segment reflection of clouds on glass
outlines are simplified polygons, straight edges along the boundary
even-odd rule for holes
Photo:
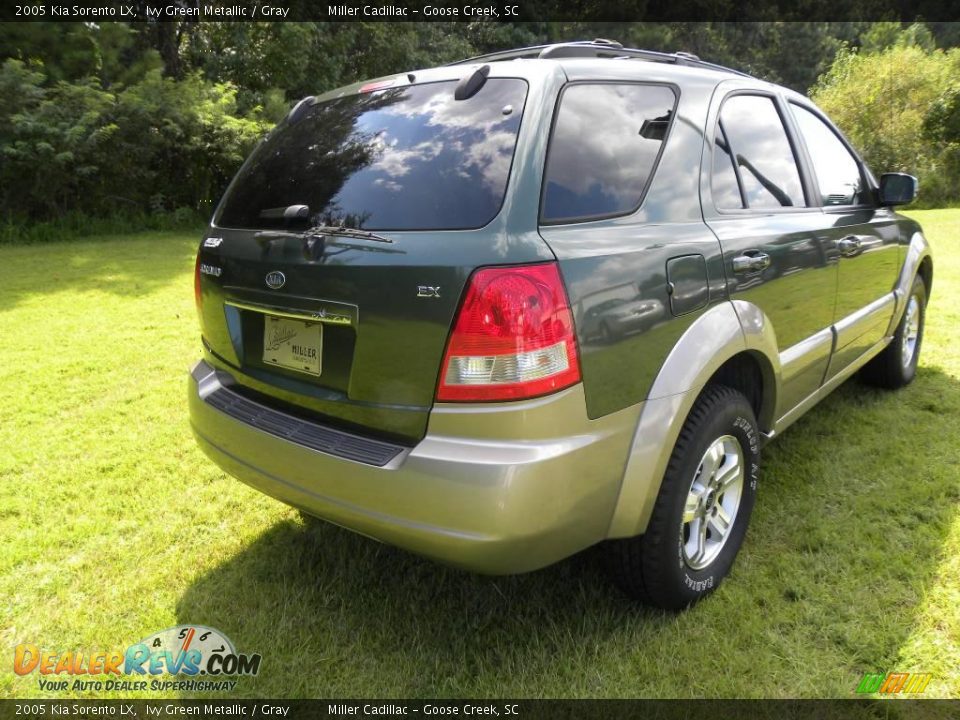
[[[574,85],[564,92],[549,154],[544,218],[555,219],[617,213],[631,210],[638,204],[662,142],[654,133],[641,133],[645,121],[668,121],[674,102],[674,93],[666,87],[607,84]]]
[[[791,104],[794,114],[812,160],[819,188],[824,205],[843,205],[854,204],[863,200],[859,197],[862,186],[862,180],[858,164],[847,148],[822,120],[809,111],[797,105]]]
[[[771,98],[760,96],[739,95],[728,99],[723,105],[721,119],[740,167],[740,174],[750,208],[793,206],[805,206],[799,173],[794,156],[778,113]]]
[[[713,168],[711,182],[714,203],[719,208],[742,208],[742,201],[731,155],[721,132],[718,126],[715,141],[713,155]]]
[[[526,94],[526,82],[516,79],[490,79],[479,93],[465,101],[454,100],[454,81],[393,88],[378,93],[350,95],[315,105],[298,123],[283,125],[257,153],[239,177],[223,215],[236,226],[257,227],[264,223],[258,216],[261,209],[301,204],[309,205],[311,215],[332,222],[343,221],[370,229],[480,228],[494,218],[502,203]],[[511,114],[503,114],[505,104],[516,108]]]
[[[510,123],[515,119],[513,115],[503,116],[502,107],[515,97],[508,87],[500,83],[488,83],[477,94],[467,100],[456,101],[452,92],[438,92],[431,96],[426,103],[416,106],[400,104],[384,108],[384,114],[408,118],[416,118],[429,126],[438,128],[442,130],[455,128],[477,130],[487,133],[492,132],[499,125]]]
[[[410,197],[426,176],[445,184],[451,194],[455,192],[450,183],[474,188],[470,196],[478,202],[502,194],[505,180],[509,173],[520,115],[514,111],[508,114],[501,112],[505,104],[518,105],[517,83],[489,82],[480,93],[465,101],[456,101],[449,84],[416,86],[405,92],[420,96],[417,102],[401,102],[383,107],[359,120],[352,133],[352,142],[365,144],[373,159],[362,174],[348,181],[337,199],[352,200],[358,195],[360,177],[367,176],[372,187]],[[478,193],[481,184],[486,190]]]
[[[508,132],[495,132],[490,134],[480,142],[473,144],[465,158],[465,165],[477,171],[481,176],[484,183],[492,189],[498,187],[502,178],[508,175],[512,158],[512,151],[515,140],[514,134]]]
[[[413,163],[429,162],[438,156],[445,148],[462,155],[460,167],[453,168],[454,174],[465,180],[477,177],[492,190],[497,190],[509,172],[516,135],[517,118],[502,113],[502,107],[514,93],[500,83],[489,83],[468,101],[457,101],[450,91],[435,93],[422,104],[400,104],[389,106],[379,114],[403,118],[430,129],[434,138],[431,142],[420,143],[408,149],[402,147],[397,137],[388,138],[385,130],[378,131],[373,142],[380,156],[370,169],[374,171],[380,170],[394,177],[408,174]]]
[[[401,177],[409,173],[413,163],[430,161],[442,152],[444,147],[442,142],[422,142],[409,149],[396,149],[397,142],[395,138],[389,145],[381,143],[379,156],[369,169],[373,171],[381,171],[394,178]]]
[[[377,178],[373,183],[374,185],[383,187],[383,188],[392,192],[397,192],[402,190],[402,186],[396,182],[382,178]]]
[[[516,135],[508,131],[492,132],[482,139],[467,143],[462,139],[447,139],[448,131],[435,140],[419,143],[407,149],[398,146],[398,138],[387,139],[385,131],[378,134],[370,144],[376,151],[375,160],[370,167],[370,171],[379,171],[393,178],[407,176],[418,163],[429,163],[446,150],[461,154],[461,165],[452,169],[460,177],[466,179],[477,177],[492,190],[496,190],[509,172]],[[387,183],[384,178],[377,178],[373,184],[391,189],[401,188],[396,182]],[[462,137],[464,131],[457,131]]]

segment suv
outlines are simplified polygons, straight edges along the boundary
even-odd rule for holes
[[[226,472],[303,512],[451,565],[489,574],[531,572],[600,542],[613,577],[631,596],[665,608],[684,608],[719,586],[743,541],[757,490],[761,447],[858,370],[875,384],[896,389],[915,377],[932,277],[931,252],[918,224],[890,210],[916,197],[916,179],[898,173],[875,177],[832,123],[803,95],[687,55],[625,49],[609,40],[518,49],[345,87],[300,101],[252,153],[227,190],[198,251],[195,286],[204,353],[189,375],[190,420],[201,448]]]

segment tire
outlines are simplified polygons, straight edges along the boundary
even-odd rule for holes
[[[921,348],[925,323],[925,313],[927,301],[927,290],[922,278],[918,276],[914,280],[903,315],[890,343],[884,350],[863,367],[861,371],[861,378],[870,384],[887,389],[898,389],[910,383],[915,377]]]
[[[606,565],[614,581],[632,598],[667,610],[681,610],[698,601],[716,589],[729,571],[744,539],[755,499],[760,462],[759,442],[760,436],[753,410],[743,394],[727,386],[711,385],[705,389],[694,405],[680,433],[672,454],[645,534],[632,538],[610,541],[604,547]],[[719,461],[705,483],[701,484],[702,470]],[[723,493],[714,488],[721,477],[730,481]],[[725,533],[720,534],[719,527],[724,517],[731,519]],[[701,536],[704,554],[697,552]],[[698,532],[706,523],[704,535]],[[714,454],[718,448],[724,455]]]

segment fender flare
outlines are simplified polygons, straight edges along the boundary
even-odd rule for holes
[[[757,306],[745,301],[724,301],[709,309],[685,331],[664,362],[643,405],[630,448],[618,498],[608,531],[608,538],[631,537],[642,533],[646,528],[669,460],[683,424],[697,398],[715,372],[732,357],[744,352],[750,352],[758,361],[764,376],[765,392],[760,421],[761,430],[772,427],[780,384],[780,361],[775,333],[769,319]]]
[[[894,288],[895,309],[886,335],[891,336],[895,333],[906,306],[906,300],[909,296],[914,280],[917,275],[924,260],[932,257],[930,246],[922,232],[917,231],[912,236],[906,250],[906,254],[902,264],[900,274]],[[928,292],[928,304],[930,293]]]

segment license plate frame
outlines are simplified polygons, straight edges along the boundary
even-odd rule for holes
[[[265,364],[319,378],[322,372],[323,327],[321,323],[311,322],[265,314],[264,318],[262,359]]]

